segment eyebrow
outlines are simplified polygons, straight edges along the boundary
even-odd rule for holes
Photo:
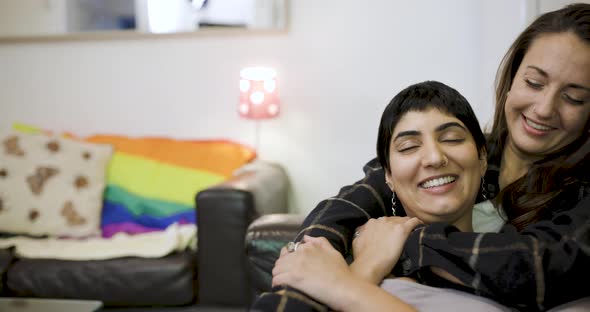
[[[535,70],[540,74],[546,78],[550,77],[549,76],[549,74],[545,71],[538,67],[533,65],[528,65],[527,68],[530,68]],[[578,84],[572,83],[571,83],[566,86],[568,88],[581,89],[590,92],[590,88]]]
[[[467,131],[465,127],[460,124],[456,122],[449,122],[442,124],[435,128],[435,132],[440,132],[453,127],[457,127],[465,131]],[[398,133],[393,140],[394,142],[400,138],[402,137],[409,136],[417,136],[421,134],[421,132],[419,131],[413,130],[409,130],[407,131],[403,131]]]
[[[447,122],[449,123],[445,123],[439,126],[435,129],[436,132],[440,132],[446,129],[453,127],[457,127],[462,129],[463,130],[467,131],[465,127],[460,124],[456,122]]]
[[[547,72],[536,66],[532,65],[528,65],[527,68],[533,69],[537,71],[540,74],[546,78],[549,76]]]

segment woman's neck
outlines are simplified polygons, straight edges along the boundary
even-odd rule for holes
[[[500,189],[504,188],[526,174],[531,165],[535,160],[521,152],[509,141],[505,145],[503,151],[500,167],[499,184]]]
[[[473,209],[470,209],[463,215],[458,216],[458,219],[453,219],[450,216],[446,218],[445,217],[430,215],[430,220],[424,221],[426,225],[435,222],[444,222],[452,225],[456,227],[463,232],[473,232],[472,217],[473,219]],[[408,210],[407,212],[407,217],[418,217]],[[474,203],[470,206],[470,207],[474,207]]]
[[[456,227],[461,231],[464,232],[473,232],[473,221],[472,210],[468,210],[470,211],[464,216],[452,224]]]
[[[463,232],[473,232],[473,209],[469,209],[462,215],[458,216],[458,219],[455,219],[435,217],[433,222],[445,222],[450,224],[454,226]],[[474,203],[469,206],[472,207],[474,206]]]

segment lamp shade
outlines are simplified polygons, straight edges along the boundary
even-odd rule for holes
[[[248,67],[240,70],[240,99],[238,109],[240,116],[252,119],[267,119],[279,116],[280,106],[277,90],[276,73],[274,69],[267,67]]]

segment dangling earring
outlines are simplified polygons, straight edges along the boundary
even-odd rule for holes
[[[393,216],[396,216],[396,196],[394,191],[392,194],[392,200],[391,198],[392,206],[392,210]]]
[[[482,177],[481,182],[481,193],[484,200],[485,200],[489,199],[487,197],[487,191],[485,185],[485,181],[484,177]]]

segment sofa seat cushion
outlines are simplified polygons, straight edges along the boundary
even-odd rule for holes
[[[96,261],[73,261],[42,259],[19,259],[11,267],[7,274],[7,287],[12,294],[21,297],[27,297],[101,300],[105,306],[164,306],[185,305],[193,302],[196,292],[195,286],[196,272],[196,254],[192,252],[183,252],[156,259],[146,259],[133,257]]]

